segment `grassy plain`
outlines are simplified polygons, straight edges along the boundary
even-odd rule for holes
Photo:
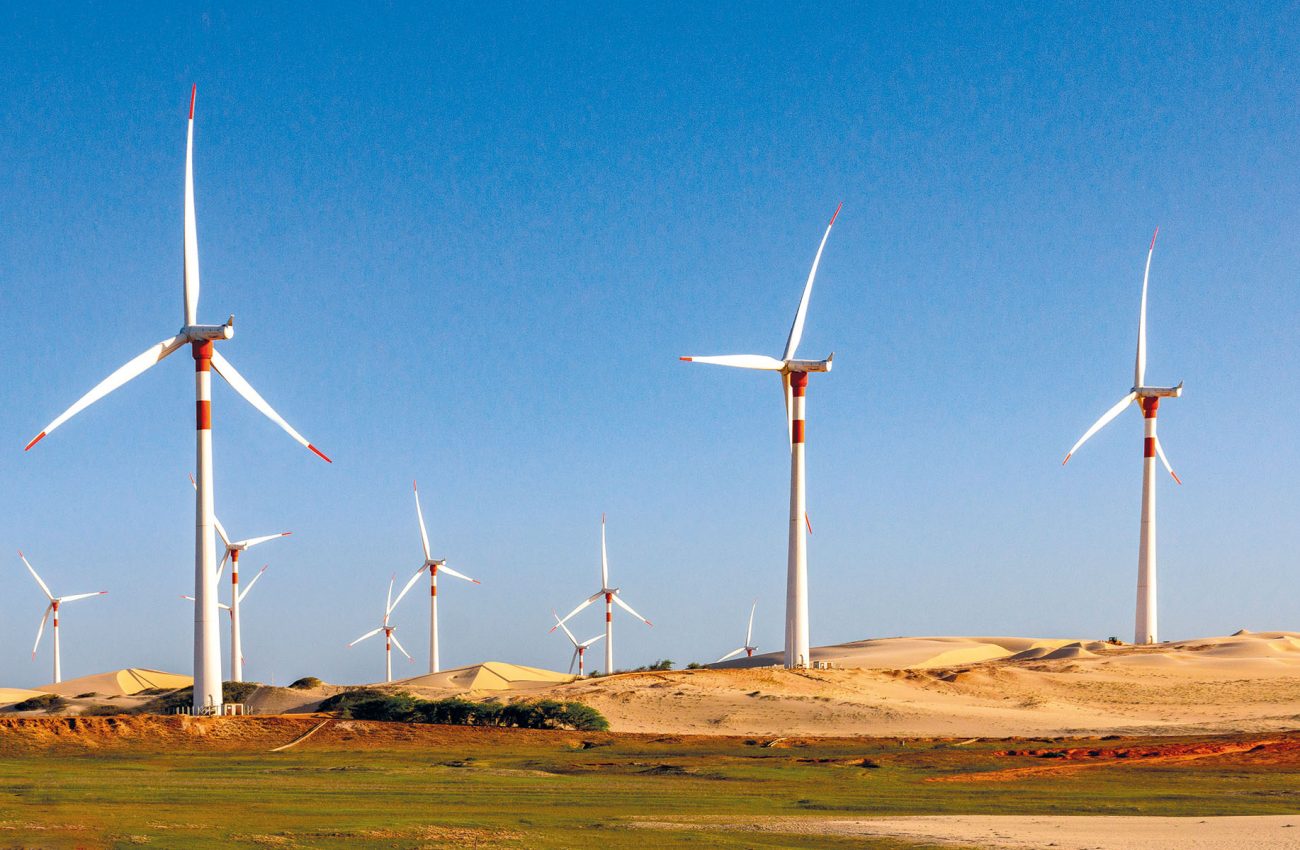
[[[1142,741],[815,739],[782,740],[481,730],[384,728],[401,724],[343,724],[282,753],[271,753],[262,738],[216,741],[210,731],[180,740],[137,733],[104,741],[84,734],[93,720],[75,736],[34,744],[13,729],[0,729],[0,847],[320,847],[636,848],[659,847],[774,848],[810,846],[806,837],[739,830],[737,822],[775,817],[846,818],[916,814],[1132,814],[1161,815],[1290,814],[1300,805],[1299,741],[1288,739],[1286,752],[1262,751],[1243,739],[1203,739],[1183,752],[1187,739]],[[1183,754],[1069,759],[1051,757],[1054,750],[1121,746]],[[817,837],[816,847],[900,848],[916,846],[888,840]],[[704,829],[639,829],[636,821],[706,824],[727,820]],[[945,781],[950,777],[1029,768],[994,781]],[[304,717],[276,730],[282,744],[309,727]],[[232,718],[211,723],[248,724],[261,720]],[[1005,755],[1006,750],[1040,750],[1036,755]]]

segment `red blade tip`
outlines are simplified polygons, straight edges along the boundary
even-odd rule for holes
[[[1180,485],[1183,483],[1177,474],[1171,470],[1170,473],[1176,482]]]
[[[692,362],[693,358],[688,356],[683,356],[679,357],[679,361]]]
[[[46,436],[46,432],[42,431],[25,446],[24,452],[29,450]]]
[[[332,463],[331,459],[313,445],[309,443],[308,446],[309,450],[310,450],[328,463]]]
[[[1157,226],[1153,235],[1149,251],[1153,250],[1159,231],[1159,226]]]
[[[840,202],[828,225],[828,227],[833,225],[843,205],[843,202]]]
[[[192,88],[191,98],[189,112],[189,119],[192,120],[194,116],[194,108],[197,86],[195,83]]]
[[[1064,466],[1068,461],[1072,455],[1072,453],[1066,455],[1062,462],[1062,466]]]

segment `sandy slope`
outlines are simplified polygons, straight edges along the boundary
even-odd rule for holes
[[[632,674],[581,681],[542,692],[551,697],[582,699],[605,713],[616,731],[780,735],[859,734],[898,736],[982,736],[1220,732],[1261,732],[1300,727],[1300,633],[1271,632],[1171,643],[1151,647],[1111,646],[1105,643],[1015,638],[906,638],[866,641],[813,650],[814,659],[835,663],[833,670],[790,671],[756,665],[773,659],[748,659],[721,669]]]

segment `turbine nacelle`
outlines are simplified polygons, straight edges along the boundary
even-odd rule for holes
[[[832,363],[834,354],[833,352],[824,360],[817,361],[803,360],[788,360],[784,363],[784,367],[781,371],[785,373],[789,373],[800,372],[804,373],[819,372],[830,372],[832,368]]]
[[[1138,398],[1176,398],[1181,396],[1184,384],[1181,381],[1177,386],[1168,388],[1154,387],[1134,387],[1131,391]]]
[[[198,342],[222,340],[229,340],[234,336],[233,323],[233,316],[232,314],[224,325],[188,325],[182,328],[178,335],[191,342]]]

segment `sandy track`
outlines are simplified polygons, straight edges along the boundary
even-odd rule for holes
[[[1300,815],[1276,816],[1190,817],[1102,816],[925,816],[863,820],[773,819],[745,822],[676,823],[661,821],[643,821],[636,825],[649,829],[699,829],[724,828],[814,836],[898,838],[928,844],[989,848],[993,850],[1040,850],[1049,846],[1058,850],[1241,850],[1300,850]]]

